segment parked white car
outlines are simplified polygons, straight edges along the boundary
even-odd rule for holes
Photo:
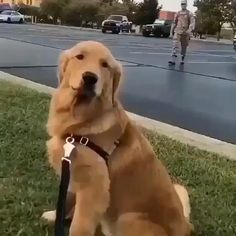
[[[7,10],[0,13],[0,22],[15,23],[23,23],[24,21],[24,15],[23,15],[16,11],[11,10]]]

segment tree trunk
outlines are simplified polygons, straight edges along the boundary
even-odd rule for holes
[[[223,25],[223,23],[220,23],[218,26],[217,37],[217,41],[220,41],[221,34],[221,30]]]
[[[231,26],[233,30],[233,39],[236,34],[236,24],[235,24],[231,22]]]
[[[58,18],[59,17],[55,16],[53,18],[53,24],[57,25],[55,24],[57,24],[57,20]]]
[[[221,32],[219,30],[217,33],[217,41],[220,41]]]

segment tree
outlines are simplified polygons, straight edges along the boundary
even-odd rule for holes
[[[197,33],[200,35],[200,39],[203,34],[208,34],[215,35],[217,32],[217,25],[215,21],[207,14],[198,10],[197,10],[196,14],[195,31]]]
[[[98,6],[96,4],[92,3],[88,3],[84,4],[81,4],[80,8],[81,16],[82,20],[85,22],[85,26],[87,26],[88,22],[92,22],[93,23],[97,21],[98,10]]]
[[[56,24],[58,19],[61,18],[62,14],[63,7],[66,5],[62,4],[62,1],[54,0],[43,0],[40,7],[41,7],[41,11],[45,13],[44,14],[51,16],[53,19],[53,23]]]
[[[105,19],[110,15],[128,15],[128,8],[123,4],[117,1],[113,1],[112,5],[111,5],[108,3],[103,3],[99,8],[99,16],[100,20],[104,20]]]
[[[14,6],[14,8],[22,14],[24,15],[31,16],[38,16],[39,14],[39,10],[40,10],[39,8],[34,6],[26,5],[24,3],[20,2],[19,4]]]
[[[198,8],[198,9],[203,15],[208,16],[208,17],[211,22],[215,22],[217,30],[217,40],[220,40],[220,34],[223,24],[227,22],[230,22],[230,13],[232,8],[231,3],[232,0],[197,0],[195,3],[195,4]]]
[[[102,22],[102,21],[112,14],[123,15],[127,15],[128,19],[137,24],[141,24],[153,23],[156,18],[158,18],[160,8],[158,8],[158,4],[157,0],[144,0],[144,2],[137,4],[135,0],[88,0],[43,0],[41,7],[41,12],[45,15],[53,18],[53,22],[55,23],[59,20],[63,23],[79,26],[84,22],[86,26],[90,22],[94,23],[96,22],[99,26]]]
[[[65,24],[69,25],[80,26],[81,26],[82,22],[80,11],[80,7],[79,5],[75,3],[71,3],[66,6],[63,11],[63,17]]]
[[[95,1],[91,2],[83,1],[77,2],[79,1],[72,1],[68,6],[67,5],[63,11],[63,17],[65,21],[66,25],[67,24],[78,26],[81,26],[84,21],[84,25],[87,26],[88,23],[91,22],[93,23],[97,21],[98,9],[97,2]]]
[[[236,0],[234,0],[231,2],[231,6],[229,10],[228,21],[231,25],[233,30],[233,35],[234,33],[233,37],[236,33]]]
[[[159,13],[158,2],[157,0],[144,0],[144,2],[143,2],[138,5],[138,9],[135,16],[136,20],[136,24],[144,25],[145,24],[153,23],[158,16]]]
[[[134,20],[135,22],[135,14],[138,9],[138,6],[134,0],[123,0],[122,2],[125,9],[127,9],[127,13],[128,11],[127,15],[128,19],[133,22]]]
[[[108,5],[112,6],[114,2],[119,2],[116,0],[100,0],[100,3],[103,4],[110,4]]]

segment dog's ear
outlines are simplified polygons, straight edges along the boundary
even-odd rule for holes
[[[59,57],[58,66],[58,71],[57,73],[59,85],[61,83],[64,77],[64,74],[66,70],[66,68],[70,58],[69,55],[69,50],[66,50],[62,52]]]
[[[122,65],[116,61],[113,73],[113,82],[112,95],[112,99],[113,105],[115,100],[115,99],[117,95],[119,87],[121,80],[122,75],[123,73],[122,69]]]

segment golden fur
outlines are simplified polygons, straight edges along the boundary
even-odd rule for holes
[[[108,236],[190,236],[191,226],[188,221],[190,212],[188,195],[186,190],[183,186],[173,185],[166,169],[156,157],[150,144],[140,131],[129,119],[117,98],[117,93],[122,75],[122,68],[105,46],[98,42],[88,41],[77,44],[73,48],[62,52],[59,63],[59,85],[52,98],[47,126],[50,139],[47,143],[50,164],[60,176],[61,161],[66,134],[84,135],[111,154],[109,158],[108,169],[102,158],[93,151],[86,147],[78,145],[73,157],[71,179],[68,196],[68,207],[67,211],[73,218],[70,230],[70,236],[93,236],[98,225],[101,224],[103,233]],[[82,96],[84,83],[82,77],[85,72],[91,72],[97,75],[98,80],[95,86],[95,96],[87,102],[83,101]],[[49,219],[48,214],[54,220],[55,212],[44,213],[43,217]],[[113,142],[119,138],[120,144],[115,148]],[[75,202],[71,206],[72,197]]]

